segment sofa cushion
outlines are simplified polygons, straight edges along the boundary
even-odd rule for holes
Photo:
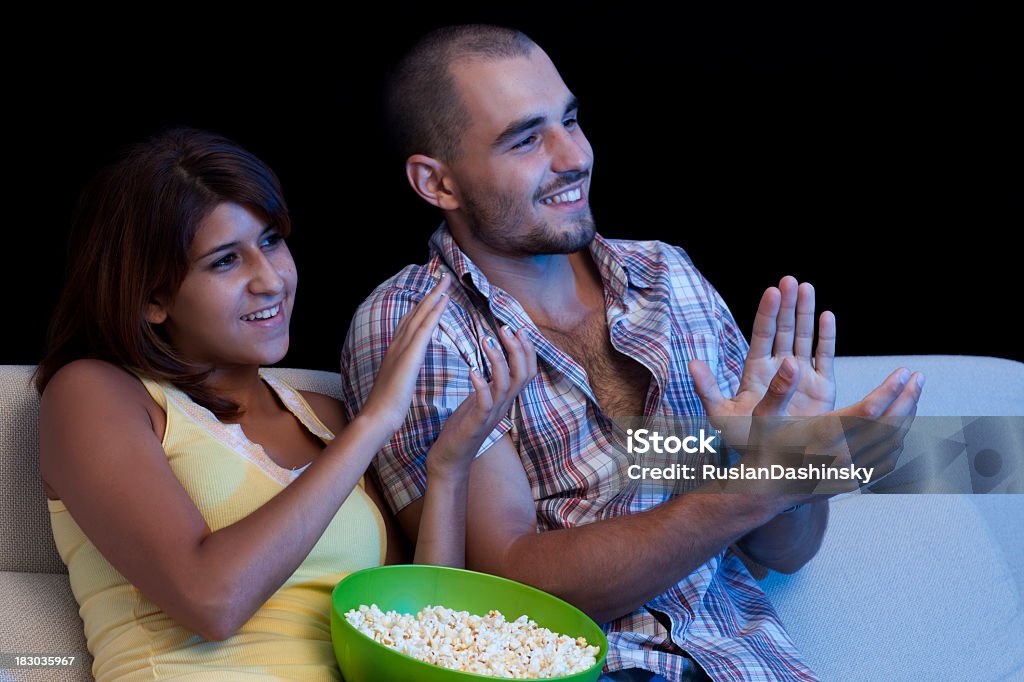
[[[879,384],[895,369],[902,366],[925,373],[926,383],[918,409],[919,416],[1024,416],[1024,363],[1000,358],[976,356],[932,355],[913,356],[847,356],[838,358],[835,364],[838,388],[837,406],[841,407],[859,400]]]
[[[1024,612],[1018,587],[1001,549],[968,495],[853,495],[831,502],[829,529],[819,554],[795,575],[772,574],[761,583],[796,644],[823,680],[863,681],[886,680],[988,680],[1021,679],[1024,669]],[[1017,506],[1016,517],[1024,516],[1024,508]]]
[[[66,569],[57,552],[49,525],[49,517],[39,472],[38,455],[38,396],[31,382],[35,366],[0,365],[0,521],[0,571],[15,571],[49,573],[66,573]]]
[[[0,602],[3,606],[4,617],[0,619],[0,652],[7,654],[25,654],[76,655],[75,665],[71,667],[0,669],[0,680],[15,680],[27,682],[44,681],[75,682],[92,680],[92,658],[87,651],[82,622],[66,575],[42,573],[0,572]]]

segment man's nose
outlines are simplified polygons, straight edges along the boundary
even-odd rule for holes
[[[552,138],[552,171],[559,173],[570,171],[582,171],[589,170],[592,162],[592,154],[590,146],[581,131],[576,135],[564,128],[560,128]]]

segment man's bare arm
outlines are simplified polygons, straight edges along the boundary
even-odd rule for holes
[[[763,525],[792,502],[783,497],[749,495],[687,494],[641,513],[609,519],[574,528],[537,533],[535,505],[526,474],[510,439],[507,435],[478,458],[471,467],[467,535],[467,567],[507,577],[537,587],[569,601],[602,623],[632,612],[674,584],[749,531]],[[415,537],[422,502],[417,501],[399,512],[398,519],[408,536]]]
[[[736,544],[747,556],[766,568],[787,574],[794,573],[802,567],[816,554],[822,543],[827,526],[828,514],[828,500],[818,500],[801,505],[790,513],[779,514],[769,522],[745,535]]]

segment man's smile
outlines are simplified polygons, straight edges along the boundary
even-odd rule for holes
[[[568,188],[562,189],[556,193],[550,194],[539,201],[542,205],[549,206],[562,205],[564,204],[576,206],[584,201],[583,187],[583,180]]]

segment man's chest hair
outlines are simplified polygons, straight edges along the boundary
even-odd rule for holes
[[[586,371],[589,383],[603,411],[610,416],[642,416],[651,375],[643,365],[616,350],[611,343],[604,310],[587,316],[582,322],[568,329],[556,329],[539,325],[539,329],[554,345],[574,359]]]

